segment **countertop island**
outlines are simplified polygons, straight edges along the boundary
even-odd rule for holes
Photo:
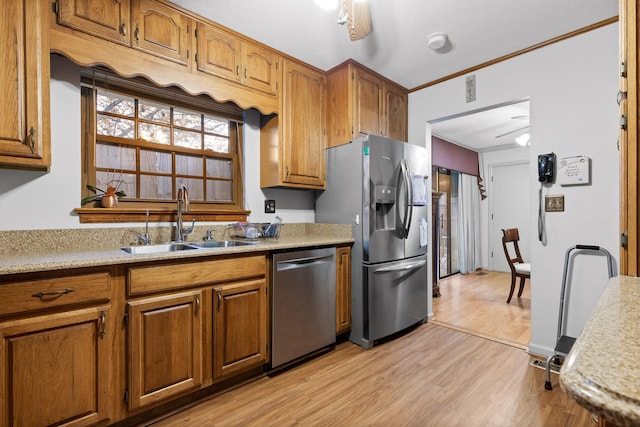
[[[583,331],[574,344],[560,372],[560,382],[562,389],[581,405],[608,423],[619,426],[640,426],[640,277],[612,277]]]

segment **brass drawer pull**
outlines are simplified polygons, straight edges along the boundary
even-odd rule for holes
[[[74,289],[70,288],[65,288],[67,289],[54,291],[44,292],[40,291],[32,295],[32,297],[43,299],[46,297],[55,297],[70,293],[74,291]]]

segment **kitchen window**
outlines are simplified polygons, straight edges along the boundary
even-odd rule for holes
[[[99,202],[91,202],[76,210],[79,214],[82,222],[116,222],[139,221],[149,208],[152,220],[167,221],[175,210],[177,192],[182,184],[188,188],[191,205],[191,216],[201,220],[226,220],[245,219],[248,212],[242,209],[241,141],[242,111],[232,104],[221,104],[203,96],[190,96],[176,88],[161,89],[139,79],[127,80],[108,74],[96,74],[94,70],[83,72],[82,98],[84,147],[83,152],[83,197],[93,194],[87,185],[103,189],[111,185],[127,195],[120,198],[116,209],[99,209]]]

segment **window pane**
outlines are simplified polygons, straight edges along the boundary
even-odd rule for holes
[[[206,176],[210,178],[224,178],[231,179],[233,175],[233,162],[228,159],[224,159],[206,158]]]
[[[105,144],[97,142],[96,145],[96,166],[100,168],[104,168],[118,170],[136,170],[135,148],[118,145]]]
[[[179,129],[174,129],[174,145],[176,146],[197,149],[202,149],[202,144],[201,133],[197,132],[193,132]]]
[[[232,194],[233,194],[231,181],[219,181],[207,180],[207,201],[221,201],[232,202],[233,200]]]
[[[172,189],[172,181],[171,177],[163,176],[141,175],[140,176],[140,198],[145,199],[163,199],[170,200],[173,198]]]
[[[183,110],[175,108],[174,111],[174,125],[191,129],[201,130],[201,125],[202,115],[193,111]]]
[[[135,122],[132,120],[114,117],[98,114],[97,117],[97,134],[132,139],[135,137]]]
[[[204,132],[214,133],[225,136],[229,136],[229,121],[216,118],[212,116],[204,115]]]
[[[190,175],[203,176],[203,162],[202,157],[198,156],[192,156],[176,154],[176,174],[185,175]]]
[[[134,117],[135,107],[135,103],[134,98],[123,95],[101,90],[98,90],[96,100],[97,106],[97,110],[101,112],[109,112],[115,114],[131,117]]]
[[[152,102],[144,99],[140,99],[139,102],[138,114],[139,118],[159,123],[170,124],[170,107],[167,105]]]
[[[141,149],[140,154],[140,170],[146,172],[153,172],[170,174],[172,170],[172,166],[171,161],[172,161],[171,154],[167,152],[163,152]]]
[[[210,135],[205,134],[204,141],[204,146],[205,150],[211,150],[216,152],[225,153],[229,153],[229,141],[227,138]]]
[[[164,126],[147,123],[140,122],[138,132],[140,138],[147,141],[165,145],[170,145],[170,131],[168,127]]]
[[[176,194],[181,185],[185,185],[187,188],[190,201],[203,200],[203,179],[194,179],[177,177],[176,180]]]
[[[135,176],[131,174],[122,174],[118,172],[108,171],[110,172],[100,171],[96,171],[96,186],[102,190],[106,191],[108,186],[116,187],[116,191],[121,191],[125,193],[128,198],[135,198],[136,194],[136,190],[135,185],[136,185]],[[118,181],[122,181],[119,184]]]

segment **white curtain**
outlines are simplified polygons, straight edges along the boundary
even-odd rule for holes
[[[478,185],[477,177],[466,174],[460,174],[458,189],[458,225],[460,272],[464,274],[470,273],[481,267],[480,250],[480,195]]]

